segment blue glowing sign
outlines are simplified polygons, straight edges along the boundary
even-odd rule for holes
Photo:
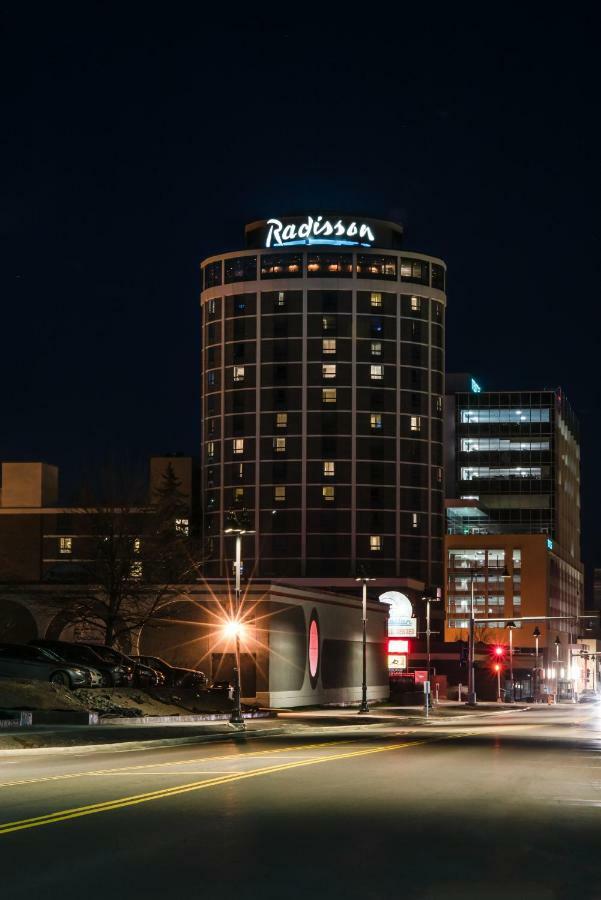
[[[548,538],[547,537],[547,542],[546,540],[548,550],[552,550],[553,548],[553,543],[552,539]]]
[[[481,386],[476,382],[474,378],[472,378],[471,381],[471,388],[472,392],[476,393],[480,393],[481,391]]]
[[[308,216],[306,220],[299,224],[293,223],[285,224],[278,219],[272,218],[267,221],[269,228],[265,244],[266,248],[297,245],[328,244],[339,246],[371,246],[375,239],[374,233],[369,225],[353,221],[344,223],[341,219],[333,222],[325,219],[320,215],[315,218]]]

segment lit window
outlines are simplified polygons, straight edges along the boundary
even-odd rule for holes
[[[375,292],[371,292],[370,297],[370,304],[372,308],[382,308],[382,294]]]
[[[243,463],[239,463],[238,470],[238,477],[239,479],[243,479],[244,475],[244,465]]]
[[[325,379],[334,379],[336,376],[336,364],[322,364],[322,377]]]
[[[207,443],[207,454],[209,458],[210,458],[214,457],[215,453],[215,442],[211,441]]]
[[[60,554],[72,554],[72,537],[61,537],[59,541]]]
[[[383,366],[378,364],[379,365],[371,365],[370,370],[371,380],[383,380]]]
[[[277,300],[276,305],[282,307],[285,305],[285,296],[284,292],[279,291],[277,295]]]
[[[233,381],[238,382],[243,381],[245,377],[245,366],[234,366],[233,371]]]
[[[412,513],[412,528],[418,528],[419,523],[418,518],[418,514],[416,513]]]
[[[335,461],[323,461],[323,476],[334,476],[335,472]]]
[[[214,386],[216,382],[216,374],[214,371],[210,371],[207,377],[207,381],[209,386]]]
[[[411,310],[414,311],[419,312],[421,309],[421,298],[416,296],[411,296]]]
[[[322,327],[323,331],[334,331],[336,324],[336,320],[334,316],[328,315],[324,315],[322,318]]]
[[[322,353],[325,355],[332,355],[336,354],[336,339],[322,339]]]
[[[442,482],[443,478],[443,471],[441,467],[436,467],[436,476],[438,483]]]
[[[242,454],[244,451],[244,439],[238,439],[233,439],[233,450],[234,454]]]
[[[412,416],[410,420],[410,428],[412,432],[421,432],[421,418],[417,416]]]
[[[370,426],[372,430],[378,430],[382,429],[382,418],[381,414],[377,413],[371,413],[370,416]]]
[[[282,502],[286,500],[286,486],[282,485],[274,486],[274,501],[278,502]]]
[[[133,544],[133,546],[134,552],[139,553],[141,548],[141,541],[139,538],[135,538]]]
[[[240,487],[235,487],[233,493],[235,503],[241,503],[244,498],[244,488]]]
[[[275,437],[273,440],[273,447],[276,452],[286,452],[286,437]]]
[[[214,299],[209,301],[208,305],[208,309],[209,315],[214,315],[216,312],[216,299],[215,301]]]
[[[336,388],[322,388],[322,403],[336,403]]]
[[[443,403],[442,398],[443,397],[440,396],[436,397],[436,411],[440,413],[441,411],[442,413]]]
[[[189,518],[175,518],[175,530],[179,533],[187,536],[189,533]]]
[[[286,428],[288,423],[288,417],[287,413],[276,413],[276,427],[281,428]]]
[[[382,539],[380,535],[370,535],[370,551],[380,551],[382,547]]]
[[[322,486],[322,496],[324,501],[330,502],[334,501],[335,497],[335,490],[334,486]]]
[[[142,561],[136,561],[131,564],[130,571],[130,577],[137,579],[142,577]]]
[[[371,356],[382,356],[382,345],[380,341],[371,342]]]

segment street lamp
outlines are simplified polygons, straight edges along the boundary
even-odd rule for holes
[[[556,650],[555,685],[555,702],[557,703],[559,700],[559,653],[561,642],[559,635],[557,635],[554,642]]]
[[[427,654],[427,663],[428,681],[430,681],[431,659],[430,641],[431,629],[430,625],[431,621],[430,616],[430,603],[442,600],[440,588],[429,587],[426,592],[423,598],[426,600],[426,632]]]
[[[501,682],[500,675],[502,667],[500,663],[496,663],[494,666],[495,671],[497,675],[497,702],[501,702]]]
[[[225,530],[225,534],[236,534],[235,557],[235,596],[233,629],[235,637],[235,653],[234,686],[234,706],[229,722],[238,726],[245,727],[241,709],[240,632],[241,632],[240,613],[241,578],[241,537],[245,534],[254,534],[255,532],[247,528],[243,527],[242,516],[236,512],[232,512],[229,517],[233,524]]]
[[[362,583],[362,698],[359,710],[360,714],[368,713],[369,709],[367,701],[367,662],[366,658],[367,636],[366,630],[367,624],[367,583],[376,579],[363,575],[354,580]]]
[[[540,687],[539,682],[539,638],[541,634],[540,630],[537,625],[533,631],[533,635],[535,639],[536,656],[535,661],[535,686],[534,695],[535,703],[539,698]]]
[[[510,694],[512,703],[515,699],[513,664],[513,642],[512,635],[513,629],[517,627],[515,622],[511,621],[506,623],[505,628],[509,630],[509,641],[510,681],[511,687]]]

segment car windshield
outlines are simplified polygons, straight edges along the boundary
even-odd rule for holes
[[[67,644],[58,648],[52,648],[52,650],[64,658],[71,661],[86,661],[95,664],[101,661],[95,653],[86,647],[73,646]]]
[[[101,658],[108,662],[116,664],[121,664],[123,661],[123,657],[118,653],[109,648],[99,646],[94,648],[93,652],[97,653]]]

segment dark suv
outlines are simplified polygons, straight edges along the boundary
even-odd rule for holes
[[[163,674],[165,681],[165,685],[169,687],[178,687],[200,689],[204,689],[207,685],[207,677],[202,671],[173,666],[161,658],[153,656],[141,655],[131,657],[132,659],[152,668]]]
[[[81,645],[59,640],[36,639],[29,642],[33,646],[50,649],[68,663],[79,664],[83,666],[90,665],[102,673],[104,685],[108,687],[119,686],[129,686],[132,682],[132,671],[120,664],[109,663],[87,646]]]

